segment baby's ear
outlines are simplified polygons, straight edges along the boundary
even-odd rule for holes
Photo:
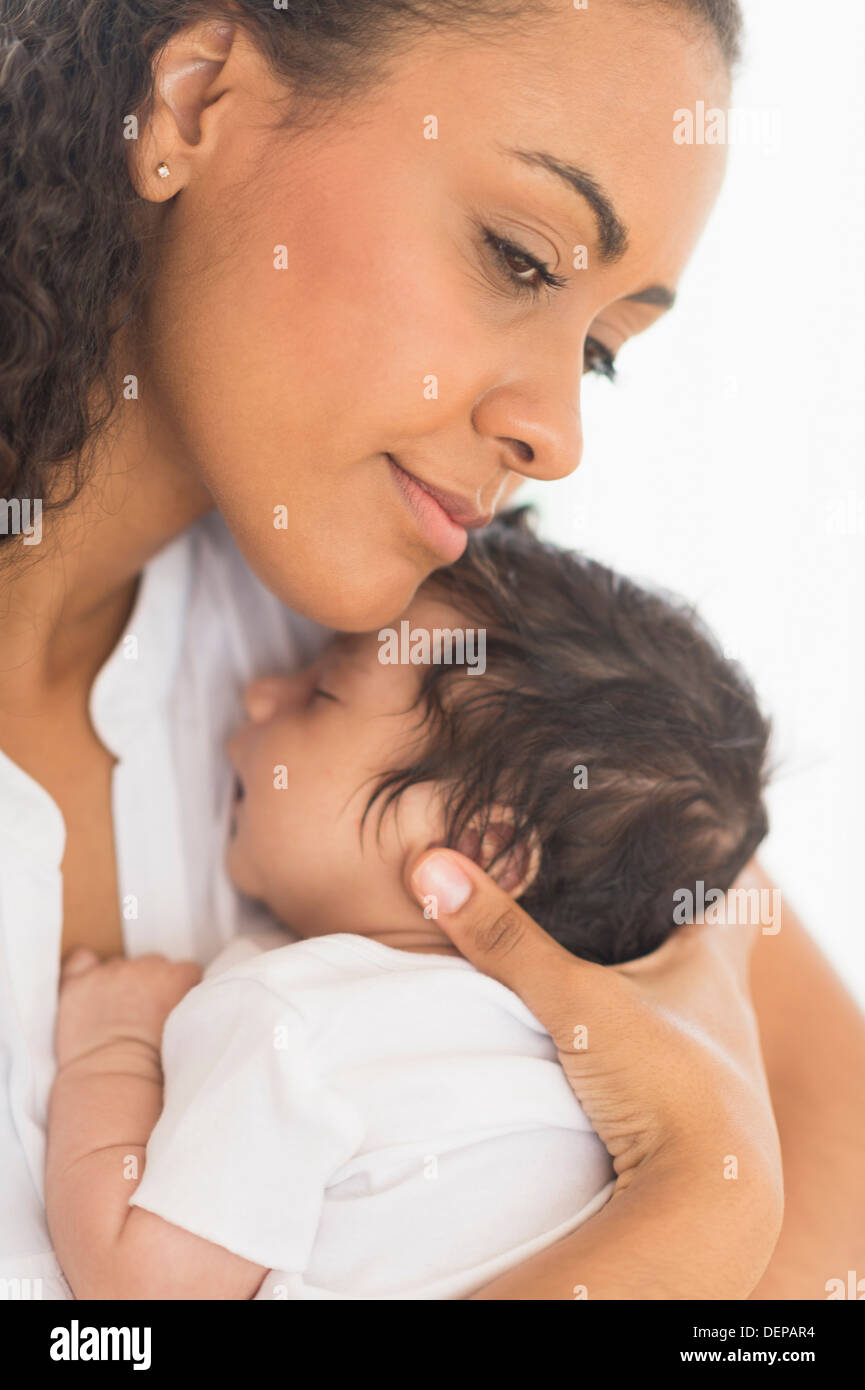
[[[508,809],[496,808],[484,825],[472,825],[461,834],[454,848],[486,870],[498,885],[516,900],[534,883],[540,867],[541,847],[536,835],[532,832],[511,844],[513,829],[513,815]]]

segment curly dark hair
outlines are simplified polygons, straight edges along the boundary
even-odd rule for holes
[[[640,587],[601,564],[537,539],[526,507],[506,513],[484,530],[472,534],[461,560],[431,576],[424,588],[485,632],[485,671],[440,663],[425,668],[417,701],[421,717],[419,735],[400,765],[377,778],[365,811],[378,822],[409,786],[431,782],[443,790],[446,845],[479,845],[493,828],[491,867],[509,851],[538,847],[540,855],[536,876],[519,902],[567,950],[602,964],[624,962],[658,948],[676,925],[676,892],[727,891],[768,831],[763,795],[770,730],[744,672],[728,659],[692,609],[668,595]],[[504,806],[513,818],[504,824],[495,818]]]
[[[288,0],[284,9],[269,0],[0,0],[0,498],[43,497],[48,505],[63,505],[80,487],[84,452],[112,414],[116,389],[110,368],[114,335],[139,311],[145,289],[142,247],[142,201],[133,190],[126,168],[124,123],[131,113],[145,116],[152,93],[153,59],[174,33],[194,21],[222,18],[244,27],[279,76],[297,92],[322,101],[342,98],[368,80],[387,53],[420,28],[483,25],[493,17],[518,18],[536,0]],[[712,28],[730,64],[738,51],[740,20],[737,0],[648,0],[694,14]]]

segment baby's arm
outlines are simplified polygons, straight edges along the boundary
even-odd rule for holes
[[[156,955],[130,960],[115,958],[101,965],[81,951],[66,959],[61,985],[57,1032],[58,1070],[50,1101],[46,1177],[46,1205],[51,1236],[62,1268],[77,1299],[200,1299],[243,1300],[253,1298],[267,1270],[128,1202],[143,1173],[147,1141],[161,1111],[163,1098],[160,1044],[165,1019],[202,974],[196,965],[172,963]]]

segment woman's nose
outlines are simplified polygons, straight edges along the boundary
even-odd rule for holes
[[[583,445],[578,382],[571,390],[554,395],[550,382],[545,391],[512,385],[502,385],[487,392],[475,406],[473,420],[475,430],[485,438],[495,437],[504,453],[503,464],[513,472],[542,480],[553,480],[567,476],[577,468],[581,459]]]
[[[251,722],[260,723],[270,719],[287,700],[290,686],[290,677],[268,677],[254,681],[245,688],[243,698],[244,709]]]

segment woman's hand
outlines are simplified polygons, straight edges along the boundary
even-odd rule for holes
[[[103,962],[88,948],[78,948],[65,957],[62,963],[56,1035],[57,1060],[60,1068],[103,1047],[131,1040],[159,1050],[165,1020],[184,995],[201,979],[202,969],[193,962],[172,962],[163,956],[152,954],[130,959],[115,956]]]
[[[666,1292],[606,1292],[606,1297],[746,1297],[767,1264],[780,1228],[783,1204],[779,1146],[747,987],[748,963],[756,928],[744,927],[682,927],[654,954],[619,967],[604,967],[578,959],[558,945],[471,861],[452,851],[433,850],[418,860],[412,871],[412,887],[420,900],[436,899],[437,920],[461,952],[480,969],[515,990],[552,1036],[563,1068],[583,1108],[613,1158],[618,1181],[611,1207],[632,1187],[629,1222],[640,1222],[639,1188],[674,1205],[661,1229],[666,1248],[657,1255],[669,1268]],[[681,1228],[682,1250],[670,1250],[678,1207],[689,1216]],[[705,1251],[705,1271],[694,1248],[699,1243]],[[533,1296],[568,1297],[564,1292]]]

